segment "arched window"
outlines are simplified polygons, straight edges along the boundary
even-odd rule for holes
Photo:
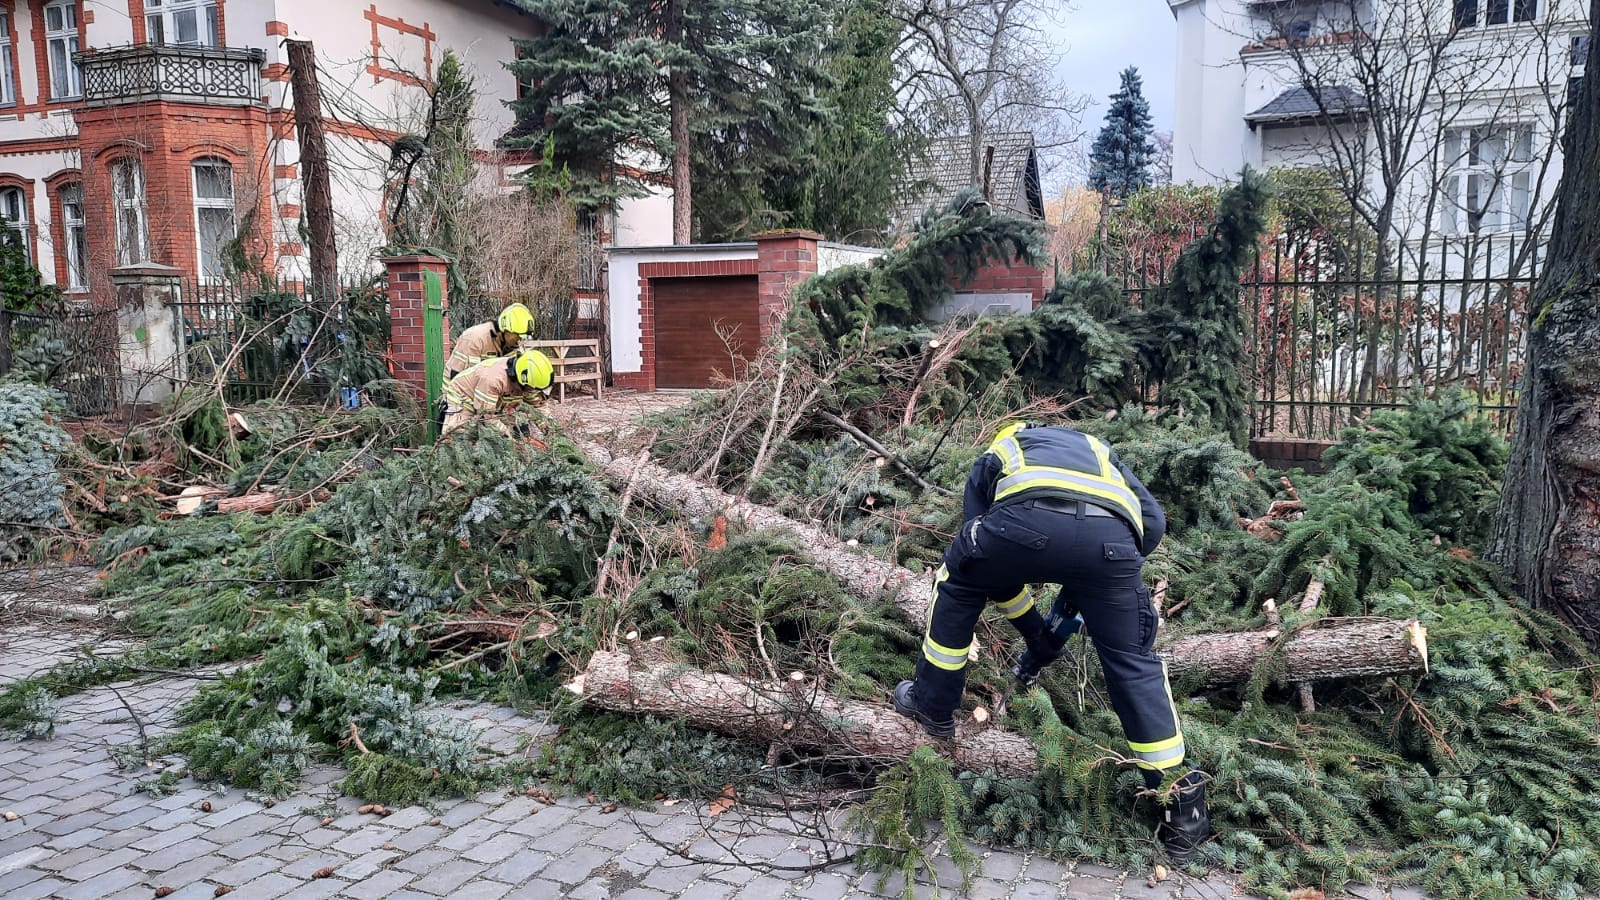
[[[5,223],[17,232],[30,261],[32,261],[31,244],[29,233],[28,201],[25,191],[19,187],[0,187],[0,219],[4,219]]]
[[[226,246],[236,235],[233,176],[231,165],[222,160],[213,158],[196,161],[192,167],[200,275],[207,279],[222,279],[226,274]]]
[[[149,260],[148,234],[142,170],[138,160],[132,157],[124,157],[111,163],[111,169],[116,226],[117,265],[128,265]]]
[[[61,208],[63,252],[68,289],[75,291],[87,289],[87,262],[86,221],[84,211],[82,185],[77,183],[69,183],[61,186],[58,193]]]

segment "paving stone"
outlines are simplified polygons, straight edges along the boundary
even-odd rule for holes
[[[990,878],[979,878],[974,880],[971,890],[965,896],[973,900],[1006,900],[1011,893],[1011,886],[1006,882]]]
[[[271,857],[260,855],[237,861],[211,874],[209,878],[224,884],[237,886],[246,884],[269,872],[281,869],[281,862]]]
[[[153,876],[152,879],[164,884],[178,886],[201,880],[217,870],[225,867],[232,861],[213,855],[202,855]]]
[[[755,878],[758,873],[755,869],[744,865],[709,867],[707,877],[734,887],[743,886]]]
[[[541,852],[521,848],[498,866],[489,870],[486,875],[493,880],[515,885],[519,885],[544,869],[552,859],[551,855]]]
[[[122,866],[144,855],[141,851],[131,848],[124,848],[113,851],[101,851],[96,848],[81,848],[93,851],[96,855],[92,858],[78,863],[72,867],[60,870],[60,877],[72,881],[83,881],[105,872]]]
[[[206,836],[209,840],[222,845],[229,844],[255,835],[272,828],[281,827],[282,819],[262,814],[265,810],[260,813],[242,818],[221,826],[207,829]],[[200,824],[204,827],[203,819]]]
[[[383,825],[398,830],[411,829],[429,822],[435,816],[430,810],[419,806],[411,806],[393,812],[389,815],[381,818]]]
[[[464,885],[451,894],[451,898],[462,898],[462,900],[499,900],[512,890],[512,886],[487,880],[476,880]]]
[[[612,855],[597,848],[583,846],[572,850],[554,859],[540,874],[543,878],[569,885],[579,884],[585,881],[594,870],[612,859]]]
[[[680,862],[669,863],[653,867],[645,876],[642,882],[645,886],[675,893],[683,890],[690,884],[704,877],[709,869],[706,865]]]
[[[217,804],[213,804],[214,811],[198,820],[200,825],[209,828],[216,828],[230,823],[264,810],[260,804],[252,801],[242,801],[223,808],[217,808]]]
[[[1077,863],[1071,869],[1075,877],[1089,877],[1113,880],[1120,880],[1124,874],[1122,870],[1091,863]],[[1031,863],[1028,872],[1028,877],[1038,880]],[[1036,862],[1043,861],[1035,858]]]
[[[200,857],[215,853],[219,848],[214,844],[201,838],[195,838],[142,857],[135,863],[138,867],[147,871],[165,871]],[[228,860],[218,859],[218,866],[225,865]]]
[[[1176,879],[1169,878],[1166,882],[1156,882],[1153,886],[1145,877],[1141,877],[1135,873],[1125,877],[1121,887],[1121,897],[1127,900],[1161,900],[1173,897],[1179,893],[1179,886]]]
[[[113,850],[134,844],[157,833],[144,828],[135,826],[118,829],[107,833],[91,842],[92,846],[105,850]]]
[[[377,872],[348,886],[342,891],[343,895],[364,900],[374,900],[387,897],[396,891],[402,888],[416,878],[416,874],[398,870],[387,870]]]
[[[66,816],[91,811],[98,813],[103,819],[106,815],[104,805],[111,800],[115,799],[116,795],[103,790],[93,790],[77,795],[67,802],[58,805],[52,808],[55,815]],[[58,799],[63,795],[57,794]]]
[[[586,841],[601,830],[590,826],[571,824],[556,831],[534,839],[530,846],[537,850],[554,853],[562,853]]]
[[[1076,871],[1073,867],[1045,858],[1034,856],[1028,860],[1024,873],[1026,880],[1052,883],[1056,883],[1069,874]],[[1121,873],[1115,870],[1101,868],[1113,879],[1119,878]]]
[[[668,850],[653,841],[647,839],[638,842],[620,854],[615,854],[615,858],[620,862],[629,864],[636,868],[641,869],[653,867],[672,855]]]
[[[6,893],[6,900],[36,900],[53,895],[59,889],[67,887],[69,883],[53,878],[44,878],[29,883]]]
[[[134,885],[144,883],[148,876],[139,871],[124,866],[113,869],[69,887],[59,889],[54,896],[66,900],[97,900]]]
[[[618,900],[670,900],[673,895],[656,890],[644,888],[633,888],[619,895]]]
[[[489,811],[489,807],[482,803],[471,801],[466,801],[455,805],[438,816],[441,824],[449,828],[457,828],[477,819]]]
[[[796,885],[797,896],[811,900],[834,900],[847,894],[850,889],[849,879],[838,873],[825,872],[813,875]]]
[[[790,882],[768,876],[761,876],[748,883],[736,896],[737,900],[770,900],[774,898],[783,896],[790,886]]]
[[[1118,888],[1116,883],[1098,878],[1073,878],[1062,886],[1037,882],[1026,882],[1013,891],[1013,900],[1045,900],[1052,897],[1065,897],[1077,900],[1111,900],[1117,896]]]
[[[860,889],[876,896],[898,898],[903,895],[905,883],[904,875],[899,871],[883,873],[866,873],[859,884]]]
[[[424,825],[412,828],[397,835],[391,842],[401,850],[410,851],[418,850],[433,844],[441,837],[447,833],[441,826]]]
[[[339,869],[341,876],[354,880],[364,879],[381,869],[401,855],[398,851],[377,849],[360,856],[343,865]]]
[[[374,826],[370,826],[360,831],[354,832],[332,844],[330,848],[348,855],[359,855],[380,847],[384,844],[391,843],[397,834],[389,829]]]
[[[280,845],[283,840],[282,836],[275,834],[258,834],[235,842],[219,849],[218,854],[230,859],[239,860],[249,857],[264,854],[267,849]]]
[[[485,867],[465,860],[454,859],[437,867],[412,884],[413,889],[433,894],[454,896],[453,891],[481,873]]]
[[[81,829],[96,826],[107,817],[99,811],[85,811],[73,815],[56,818],[35,826],[38,831],[53,837],[65,836]]]
[[[134,848],[148,853],[152,853],[183,842],[192,838],[196,838],[206,834],[208,830],[195,823],[185,823],[166,830],[153,833],[150,837],[134,844]]]
[[[507,900],[543,900],[563,896],[563,889],[559,884],[542,879],[535,879],[510,892],[507,896]],[[401,896],[397,894],[387,900],[401,900]]]
[[[574,818],[576,811],[568,807],[556,806],[548,806],[520,821],[512,823],[504,829],[513,833],[541,836],[548,834],[564,826]]]
[[[48,873],[42,870],[20,864],[15,867],[9,868],[0,867],[0,897],[7,896],[11,890],[41,879],[48,877]]]
[[[463,851],[482,843],[505,831],[505,826],[501,823],[484,820],[478,820],[452,831],[438,842],[439,846],[449,850]]]
[[[463,858],[487,864],[497,863],[510,857],[527,845],[529,839],[525,836],[510,834],[501,834],[467,849],[461,853]]]
[[[63,851],[80,847],[92,843],[98,839],[106,836],[110,833],[100,828],[85,828],[75,832],[55,839],[49,842],[49,846],[54,850]]]
[[[336,878],[325,878],[302,883],[297,887],[283,895],[284,900],[324,900],[336,894],[349,883]]]
[[[528,797],[516,797],[487,812],[484,817],[494,821],[508,823],[525,818],[543,806],[537,801]]]
[[[608,882],[604,879],[594,879],[568,889],[561,894],[564,900],[609,900],[611,894]]]
[[[1025,855],[1018,853],[996,851],[982,861],[981,871],[984,876],[996,880],[1007,881],[1017,878],[1022,872],[1027,859]]]
[[[271,872],[237,887],[236,892],[230,895],[238,900],[253,900],[280,897],[297,888],[302,883],[275,872]]]

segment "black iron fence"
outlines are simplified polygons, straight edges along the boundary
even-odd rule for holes
[[[181,384],[220,384],[229,403],[277,397],[322,398],[337,392],[357,389],[386,375],[381,358],[388,332],[386,299],[381,280],[361,275],[321,289],[303,280],[258,278],[224,281],[188,281],[181,284],[173,318],[177,355],[175,378]]]
[[[9,310],[0,305],[0,377],[24,370],[64,394],[68,414],[76,416],[104,415],[115,409],[120,401],[122,386],[117,313],[115,309],[95,309],[84,303],[61,299],[27,310]]]
[[[1528,304],[1541,261],[1540,246],[1520,236],[1479,236],[1466,240],[1440,239],[1382,254],[1395,260],[1384,266],[1370,244],[1311,239],[1272,241],[1258,247],[1241,280],[1240,301],[1245,324],[1246,375],[1251,391],[1251,435],[1330,439],[1372,409],[1403,406],[1411,393],[1461,389],[1477,397],[1479,412],[1510,433],[1523,371]],[[1115,279],[1136,306],[1163,288],[1170,260],[1161,256],[1101,260],[1096,268]]]

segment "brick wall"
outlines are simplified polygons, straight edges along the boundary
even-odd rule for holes
[[[1028,293],[1033,296],[1035,308],[1042,303],[1051,286],[1049,277],[1042,269],[1017,262],[1010,265],[990,264],[981,268],[971,283],[958,286],[958,290],[965,292],[998,293]]]
[[[449,336],[447,261],[436,256],[412,255],[382,259],[386,272],[390,322],[389,356],[394,377],[405,385],[420,400],[427,400],[425,325],[424,310],[426,300],[422,273],[429,271],[436,272],[440,280],[441,295],[446,313],[443,330],[445,336]]]
[[[105,296],[104,273],[118,264],[111,174],[111,164],[128,156],[138,160],[143,176],[150,262],[171,266],[194,278],[200,274],[192,165],[200,159],[215,158],[227,162],[233,170],[235,222],[245,223],[253,206],[255,227],[245,246],[269,270],[273,267],[276,249],[270,240],[272,190],[260,177],[260,161],[270,154],[267,110],[257,107],[212,107],[196,104],[155,101],[128,106],[78,109],[76,113],[80,140],[91,289]]]
[[[758,276],[758,319],[763,341],[778,330],[787,312],[790,294],[795,286],[818,272],[817,245],[823,236],[811,231],[791,230],[756,235]]]

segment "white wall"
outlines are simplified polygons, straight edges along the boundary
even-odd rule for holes
[[[640,198],[629,198],[620,202],[614,219],[612,245],[616,247],[646,247],[670,245],[672,241],[672,212],[673,194],[669,188],[661,188],[659,193]]]
[[[639,268],[642,264],[662,262],[700,262],[756,259],[756,249],[752,246],[730,248],[712,247],[705,249],[616,252],[608,252],[608,330],[613,373],[635,373],[641,371],[643,364],[640,340],[642,336],[639,277]]]
[[[818,275],[825,274],[834,269],[846,265],[863,264],[887,252],[881,249],[870,248],[827,242],[820,242],[817,249]]]

